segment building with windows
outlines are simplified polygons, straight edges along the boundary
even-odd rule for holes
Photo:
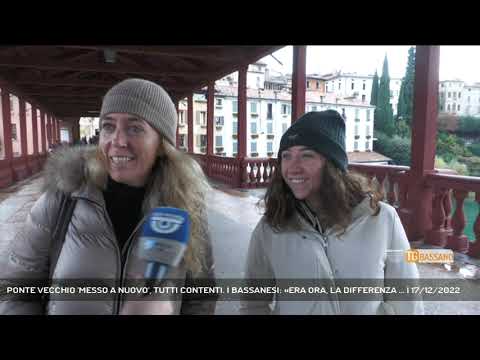
[[[247,75],[247,156],[254,158],[276,157],[282,135],[291,124],[291,94],[288,76],[272,75],[263,63],[250,65]],[[359,90],[359,96],[353,96],[355,85],[351,91],[327,91],[325,77],[310,74],[307,78],[306,97],[306,111],[321,111],[331,109],[338,111],[346,120],[346,149],[351,162],[389,163],[390,159],[373,152],[374,106],[370,105],[370,99],[362,99],[361,95],[370,96],[371,86],[365,80],[365,90]],[[237,129],[238,125],[237,74],[232,74],[216,82],[214,101],[214,144],[213,153],[220,156],[235,157],[238,151]],[[206,154],[207,120],[207,100],[205,94],[193,94],[194,153]],[[179,102],[179,147],[187,151],[187,136],[188,132],[187,117],[188,103],[184,100]],[[362,89],[363,78],[357,77],[358,86]]]
[[[480,83],[468,84],[461,80],[456,79],[456,80],[439,81],[439,111],[445,113],[461,116],[480,116]]]

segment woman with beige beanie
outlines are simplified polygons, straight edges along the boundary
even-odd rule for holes
[[[144,219],[153,208],[160,206],[180,208],[189,212],[191,224],[189,245],[180,266],[171,269],[168,276],[182,282],[204,279],[214,286],[214,263],[205,212],[204,195],[209,186],[200,167],[192,158],[175,148],[177,117],[175,105],[162,87],[150,81],[139,79],[127,79],[113,86],[104,96],[100,116],[100,136],[98,146],[84,146],[65,149],[51,156],[45,167],[45,191],[33,207],[23,230],[18,233],[9,252],[9,258],[1,272],[2,279],[48,279],[50,273],[54,279],[109,279],[121,284],[125,279],[142,278],[144,264],[136,256],[139,232]],[[155,294],[149,295],[148,301],[128,301],[124,294],[117,294],[92,301],[75,301],[71,299],[62,301],[24,301],[12,300],[0,302],[0,313],[11,314],[213,314],[217,297],[183,298],[178,294],[160,298],[156,302]],[[52,233],[59,213],[61,198],[66,195],[76,202],[54,269],[49,269],[52,262],[49,251],[53,238]]]

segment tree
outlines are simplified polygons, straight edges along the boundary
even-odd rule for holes
[[[371,97],[370,104],[376,106],[377,106],[378,95],[379,85],[379,81],[377,73],[377,71],[375,71],[375,72],[372,83]]]
[[[402,138],[396,135],[392,137],[380,131],[377,131],[376,136],[377,139],[374,143],[373,150],[386,156],[392,159],[396,165],[410,166],[411,158],[411,140],[407,138]]]
[[[402,80],[399,96],[397,111],[397,119],[401,119],[406,120],[407,124],[411,125],[411,120],[413,116],[413,95],[415,72],[415,48],[411,46],[408,52],[408,58],[406,70],[405,75]]]
[[[380,83],[378,93],[376,108],[374,116],[375,122],[375,129],[384,132],[386,135],[393,136],[395,129],[393,121],[393,112],[392,107],[390,103],[390,81],[388,67],[388,60],[386,55],[385,57],[383,65],[382,75],[380,79]]]

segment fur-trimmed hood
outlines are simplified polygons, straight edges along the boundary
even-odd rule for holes
[[[67,194],[70,194],[90,182],[103,190],[106,186],[108,175],[104,165],[98,156],[97,150],[97,146],[88,145],[90,146],[84,146],[66,147],[61,149],[50,155],[44,167],[43,174],[44,181],[42,190],[55,192],[60,191]]]

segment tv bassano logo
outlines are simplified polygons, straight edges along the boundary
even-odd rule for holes
[[[406,251],[405,256],[407,262],[412,263],[445,263],[450,264],[454,262],[454,254],[452,250],[446,249],[411,249]]]

